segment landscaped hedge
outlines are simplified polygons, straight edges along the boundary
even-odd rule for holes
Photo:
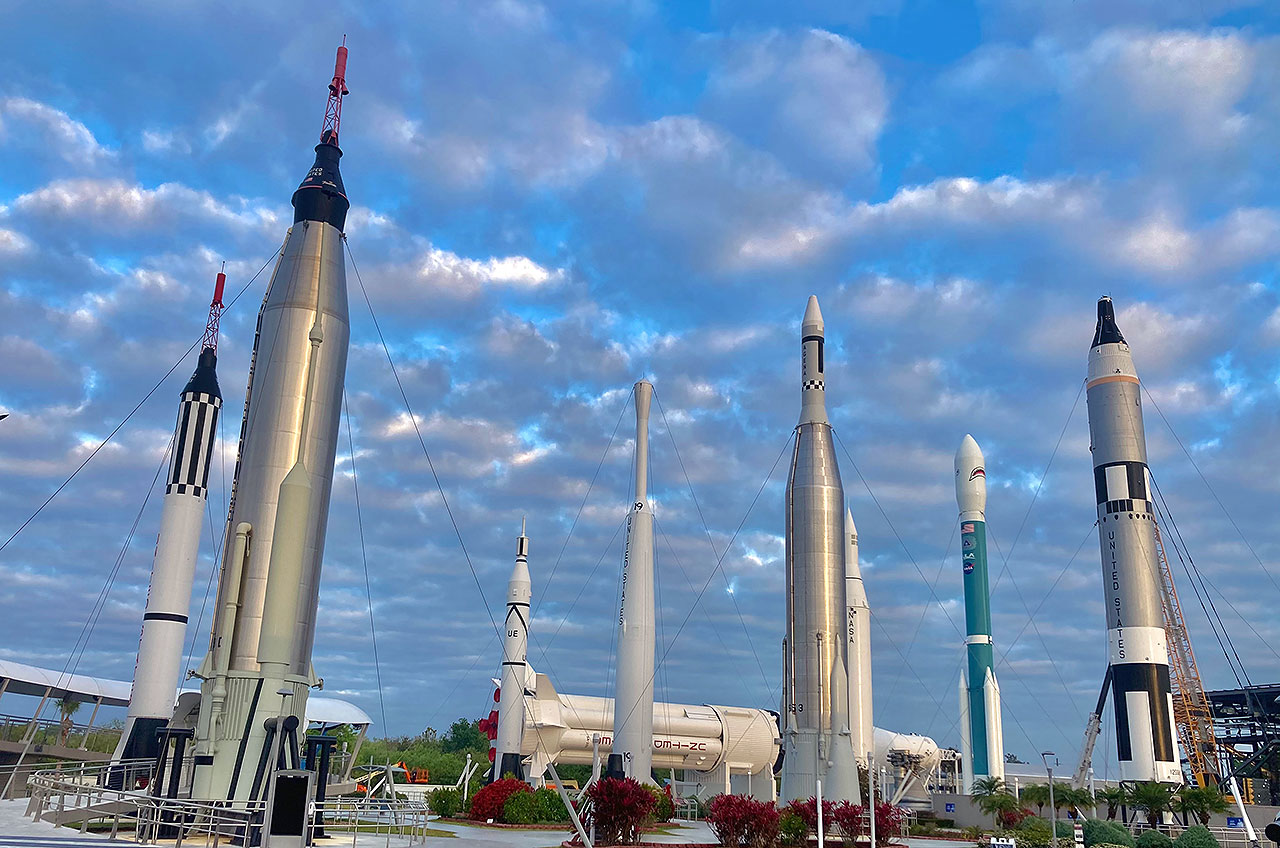
[[[772,848],[778,841],[780,812],[772,802],[756,800],[750,797],[721,794],[711,801],[707,820],[720,843],[727,848]]]

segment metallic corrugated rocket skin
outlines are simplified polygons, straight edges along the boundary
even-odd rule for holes
[[[609,761],[610,773],[620,770],[635,780],[652,783],[653,717],[656,636],[654,590],[653,515],[647,496],[648,448],[648,425],[653,386],[646,381],[639,381],[634,388],[636,413],[635,484],[634,498],[628,519],[618,636],[613,745]]]
[[[179,681],[191,593],[207,497],[208,476],[222,398],[216,376],[217,355],[212,348],[204,348],[200,355],[196,370],[182,391],[164,503],[125,729],[115,755],[118,760],[154,757],[158,750],[156,731],[171,719]]]
[[[965,791],[971,791],[973,780],[983,777],[1004,777],[1004,763],[998,687],[994,675],[986,531],[985,526],[986,487],[985,464],[981,450],[971,435],[965,435],[955,457],[955,486],[960,522],[966,627],[967,673],[962,673],[961,690],[961,709]]]
[[[1089,358],[1087,398],[1099,531],[1119,763],[1122,780],[1182,783],[1175,732],[1170,679],[1155,539],[1155,522],[1141,405],[1141,389],[1130,351],[1117,326],[1110,297],[1098,301],[1098,320]]]
[[[871,649],[870,638],[871,623],[869,605],[860,571],[858,537],[851,511],[846,509],[845,523],[846,537],[845,559],[846,567],[845,587],[848,619],[846,655],[848,666],[850,717],[853,751],[858,762],[864,766],[874,746]]]
[[[505,629],[493,777],[495,781],[509,773],[520,779],[524,778],[521,750],[525,717],[524,700],[528,674],[527,653],[531,597],[531,582],[528,564],[529,540],[523,530],[518,538],[515,564],[508,584]]]
[[[845,550],[845,505],[832,434],[825,407],[824,326],[816,297],[810,297],[802,324],[802,407],[786,491],[786,572],[787,614],[784,665],[782,798],[786,800],[814,796],[817,780],[822,780],[825,799],[858,801],[858,784],[849,719],[849,686],[846,655]]]

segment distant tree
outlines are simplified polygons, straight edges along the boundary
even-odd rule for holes
[[[1149,825],[1153,828],[1158,828],[1160,824],[1164,813],[1172,810],[1176,791],[1170,785],[1153,782],[1143,782],[1135,785],[1131,791],[1130,804],[1136,808],[1143,811]]]
[[[1115,786],[1106,786],[1097,790],[1095,798],[1098,803],[1105,804],[1107,808],[1107,819],[1115,821],[1119,807],[1128,803],[1128,791],[1120,785]]]
[[[441,740],[441,749],[446,753],[487,750],[489,746],[489,741],[485,734],[480,730],[477,721],[463,718],[459,718],[450,726],[449,730]]]
[[[993,824],[998,830],[1000,816],[1016,812],[1022,808],[1018,799],[1008,792],[996,792],[991,794],[973,796],[976,804],[983,813],[993,817]]]
[[[1043,816],[1045,806],[1049,800],[1049,788],[1047,784],[1031,784],[1022,788],[1020,793],[1020,797],[1023,803],[1036,805],[1039,814]]]
[[[82,702],[73,699],[67,694],[58,703],[58,708],[61,716],[60,725],[60,744],[66,745],[71,731],[74,725],[73,716],[82,707]]]
[[[1009,752],[1005,752],[1005,764],[1025,764],[1025,761],[1021,760],[1016,754]]]
[[[1007,786],[1004,780],[999,777],[983,777],[974,781],[971,793],[974,798],[989,796],[999,794],[1010,794]]]
[[[1203,826],[1207,827],[1213,815],[1229,812],[1230,806],[1221,792],[1215,787],[1184,786],[1177,793],[1173,801],[1174,808],[1185,816],[1190,815],[1195,816]]]

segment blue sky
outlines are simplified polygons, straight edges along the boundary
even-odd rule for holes
[[[653,466],[664,664],[660,698],[777,707],[780,665],[784,466],[765,480],[798,415],[797,330],[807,295],[818,294],[827,320],[829,397],[873,611],[876,724],[955,745],[961,587],[950,462],[963,434],[973,432],[987,455],[996,585],[992,598],[1009,749],[1027,759],[1048,748],[1073,761],[1106,661],[1087,431],[1081,388],[1097,295],[1112,294],[1147,388],[1151,467],[1254,681],[1277,679],[1280,538],[1272,521],[1277,505],[1280,198],[1274,162],[1280,118],[1280,15],[1262,3],[1121,0],[819,3],[477,2],[217,4],[13,5],[0,46],[0,407],[13,413],[0,427],[0,529],[6,539],[131,409],[201,333],[212,276],[224,259],[235,292],[272,256],[290,222],[289,196],[311,162],[335,45],[345,32],[351,52],[342,136],[350,244],[485,594],[467,566],[357,290],[347,388],[389,731],[407,734],[487,711],[499,654],[488,615],[502,599],[521,516],[528,515],[536,609],[532,658],[564,691],[608,695],[620,547],[614,535],[629,501],[628,388],[648,376],[667,417],[655,416]],[[159,513],[157,495],[139,510],[164,451],[188,361],[0,557],[0,656],[122,678],[130,675]],[[315,662],[331,693],[356,700],[380,720],[346,433],[334,488]],[[220,369],[227,413],[210,514],[220,526],[262,277],[224,317]],[[1207,686],[1235,685],[1194,593],[1181,589]],[[76,637],[123,549],[119,570],[82,657]],[[204,549],[192,609],[199,619],[214,555]],[[723,567],[696,608],[690,604],[732,537]]]

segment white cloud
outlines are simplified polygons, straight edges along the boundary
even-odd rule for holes
[[[52,151],[72,165],[87,168],[97,165],[99,161],[114,155],[114,151],[102,146],[85,124],[72,118],[65,112],[38,101],[23,97],[0,98],[0,137],[13,143],[16,136],[26,131],[34,137],[29,138],[38,146]]]

